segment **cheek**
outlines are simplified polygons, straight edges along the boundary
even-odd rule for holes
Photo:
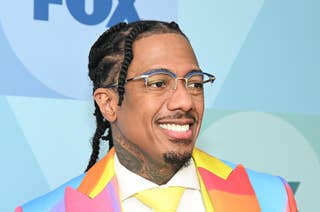
[[[155,118],[159,112],[160,105],[161,104],[156,101],[148,99],[145,99],[145,100],[142,105],[141,103],[138,108],[139,112],[139,116],[136,118],[144,124],[144,129],[152,128],[155,121]]]
[[[204,109],[204,103],[203,98],[199,98],[199,99],[194,100],[194,109],[198,117],[198,122],[201,123],[203,117]]]
[[[204,109],[204,106],[203,101],[199,101],[195,103],[195,107],[197,112],[199,115],[200,116],[202,117]]]
[[[122,129],[126,132],[130,133],[131,135],[134,134],[134,137],[139,137],[148,136],[150,130],[154,121],[154,118],[159,110],[159,106],[158,102],[153,99],[148,98],[148,96],[142,94],[138,95],[132,95],[131,96],[132,92],[127,92],[124,98],[123,104],[120,108],[118,118],[119,124]]]

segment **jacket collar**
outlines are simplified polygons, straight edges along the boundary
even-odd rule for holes
[[[237,166],[233,169],[220,160],[209,155],[203,152],[198,149],[194,149],[193,156],[195,160],[198,171],[202,194],[205,205],[206,211],[219,211],[227,212],[231,211],[248,212],[256,212],[261,211],[259,203],[246,171],[242,165]]]
[[[194,147],[193,158],[197,167],[199,180],[206,211],[232,211],[234,208],[228,206],[237,205],[236,211],[254,211],[259,211],[259,205],[253,189],[251,185],[247,174],[243,166],[239,165],[234,170],[229,166],[220,160],[207,154]],[[66,190],[65,200],[66,204],[66,211],[121,211],[118,188],[114,170],[114,155],[115,151],[113,147],[106,156],[92,167],[87,173],[77,190],[68,187]],[[109,200],[110,204],[106,204]]]
[[[95,164],[93,167],[88,170],[83,180],[80,185],[76,190],[71,187],[67,187],[65,193],[65,212],[85,212],[89,211],[102,212],[121,212],[121,207],[117,183],[114,170],[114,153],[115,151],[113,147],[106,156]]]

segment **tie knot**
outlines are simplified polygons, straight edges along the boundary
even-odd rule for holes
[[[136,193],[134,196],[143,203],[157,212],[174,212],[176,211],[183,193],[184,193],[185,189],[186,188],[180,187],[160,187],[158,188],[149,189]]]

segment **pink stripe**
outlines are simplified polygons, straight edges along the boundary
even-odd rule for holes
[[[16,210],[13,212],[23,212],[22,206],[21,208],[20,206],[14,209]]]

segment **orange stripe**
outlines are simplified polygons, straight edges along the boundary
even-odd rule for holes
[[[108,162],[109,161],[114,157],[114,153],[115,151],[113,147],[104,158],[99,161],[90,169],[89,169],[80,185],[77,190],[82,193],[89,195],[91,191],[92,191],[103,174],[105,168]]]
[[[212,200],[214,200],[213,205],[216,212],[260,212],[261,210],[257,201],[256,197],[253,195],[239,195],[221,191],[214,190],[208,192]]]

